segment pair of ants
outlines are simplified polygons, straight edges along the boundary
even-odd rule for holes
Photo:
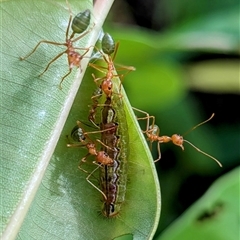
[[[43,72],[38,76],[41,76],[49,69],[50,65],[54,62],[64,54],[67,54],[69,70],[61,79],[59,86],[60,89],[62,89],[62,83],[67,76],[72,72],[73,67],[79,68],[82,73],[81,64],[82,60],[91,48],[95,48],[101,55],[103,60],[107,63],[107,67],[99,67],[98,65],[91,63],[88,65],[105,74],[105,76],[100,78],[96,78],[93,73],[94,80],[96,84],[101,81],[100,87],[103,93],[104,92],[108,98],[112,95],[112,89],[113,87],[112,78],[121,76],[115,73],[114,60],[118,49],[119,43],[115,44],[115,43],[111,36],[107,33],[105,33],[102,39],[102,53],[97,47],[93,46],[86,48],[73,47],[73,44],[91,32],[95,24],[91,28],[87,30],[90,23],[91,18],[91,14],[89,9],[79,13],[72,19],[72,13],[70,7],[67,0],[66,1],[68,7],[70,15],[66,31],[65,38],[65,42],[61,43],[47,40],[42,40],[33,48],[31,52],[24,57],[20,57],[20,60],[25,60],[35,52],[39,46],[43,43],[59,46],[65,46],[66,50],[60,53],[51,60],[47,65]],[[122,68],[127,70],[130,72],[136,69],[133,67],[122,66]],[[82,55],[76,50],[86,50]],[[69,31],[71,25],[72,33],[69,37]],[[75,38],[74,39],[75,34],[82,34]],[[114,53],[113,57],[110,56]],[[102,69],[108,69],[106,70]]]
[[[174,134],[170,137],[171,136],[160,136],[159,133],[160,132],[159,128],[155,123],[155,118],[154,116],[150,116],[148,113],[143,111],[136,108],[133,108],[133,110],[140,112],[146,115],[145,117],[139,117],[136,119],[141,120],[146,120],[146,129],[141,131],[146,134],[147,138],[147,139],[150,143],[150,146],[153,142],[157,142],[158,156],[159,157],[153,161],[156,162],[160,160],[161,159],[161,155],[160,144],[162,143],[166,143],[171,142],[176,145],[180,147],[183,151],[184,149],[184,145],[183,147],[184,142],[188,143],[190,145],[194,148],[199,152],[212,159],[221,167],[222,167],[222,165],[217,159],[203,151],[198,148],[190,142],[186,140],[182,136],[178,134]],[[95,155],[97,161],[94,161],[94,163],[104,165],[112,164],[113,161],[102,151],[97,151],[94,144],[91,142],[86,144],[86,148],[87,146],[89,153],[80,161],[82,162],[86,161],[87,156],[91,155]],[[190,131],[191,131],[204,124],[211,120],[214,116],[214,112],[208,119],[200,123],[193,127]],[[92,133],[96,133],[98,132],[109,131],[116,127],[114,126],[110,126],[112,127],[107,127],[106,130],[102,130],[94,132],[89,132]],[[79,138],[83,143],[83,140],[81,140],[83,135],[86,136],[90,133],[84,133]],[[110,148],[107,146],[99,140],[96,140],[100,143],[107,148]],[[80,128],[82,132],[82,128],[80,126],[80,122],[78,122],[79,130]],[[150,119],[152,119],[152,124],[150,124]]]

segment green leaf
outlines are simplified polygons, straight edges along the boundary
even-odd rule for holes
[[[42,229],[46,225],[53,224],[52,228],[56,229],[53,233],[60,237],[59,228],[63,228],[66,235],[70,239],[85,239],[89,238],[94,239],[111,239],[120,235],[130,233],[138,239],[145,239],[152,236],[159,216],[157,203],[159,202],[159,191],[156,187],[157,176],[153,177],[154,166],[147,161],[150,157],[146,151],[146,146],[143,146],[140,140],[145,141],[136,129],[136,122],[130,117],[131,109],[129,109],[129,103],[125,102],[128,126],[128,130],[130,138],[129,143],[129,160],[127,191],[125,201],[122,206],[122,210],[116,219],[105,219],[100,213],[102,204],[101,199],[101,194],[89,184],[86,180],[87,175],[79,170],[77,167],[81,158],[87,153],[87,149],[71,148],[66,148],[67,141],[66,136],[76,124],[76,120],[86,121],[89,108],[87,106],[91,104],[90,96],[95,86],[92,80],[91,75],[82,82],[82,83],[67,121],[42,183],[30,209],[29,213],[20,232],[20,237],[25,239],[35,233],[41,234]],[[96,166],[83,166],[91,171],[97,167]],[[47,212],[42,211],[46,206],[49,206]],[[96,179],[90,179],[98,186]],[[32,221],[36,223],[33,227]]]
[[[81,80],[89,58],[85,58],[82,62],[82,74],[75,70],[63,83],[63,89],[59,90],[58,86],[61,78],[68,70],[66,55],[52,64],[49,69],[42,77],[38,77],[51,59],[64,50],[56,46],[43,44],[26,60],[20,62],[19,57],[28,54],[38,42],[43,39],[60,42],[64,41],[69,14],[65,1],[30,1],[18,0],[1,2],[1,24],[2,28],[1,39],[2,44],[1,51],[1,147],[1,200],[2,204],[1,233],[3,239],[15,239],[20,228],[18,238],[25,239],[31,239],[41,235],[46,239],[54,238],[59,239],[111,239],[128,233],[139,239],[151,238],[155,231],[159,217],[159,186],[152,159],[125,95],[123,95],[130,137],[129,144],[129,169],[127,194],[122,207],[122,211],[116,219],[107,219],[97,213],[101,210],[100,193],[93,188],[86,182],[86,176],[77,167],[82,155],[86,154],[86,149],[67,149],[66,144],[66,136],[71,130],[77,120],[87,120],[88,108],[95,85],[91,77],[86,79],[79,90]],[[94,29],[78,43],[80,47],[94,46],[102,25],[111,5],[110,1],[97,1],[92,19],[95,24]],[[91,1],[70,1],[71,8],[74,14],[87,8],[91,9]],[[77,108],[73,108],[61,135],[62,130],[78,90],[79,94],[76,99]],[[53,151],[58,141],[57,149]]]
[[[173,240],[178,239],[185,239],[183,240],[193,239],[200,240],[208,238],[214,240],[222,240],[226,239],[235,240],[239,233],[239,224],[238,224],[240,216],[239,209],[239,173],[240,169],[238,166],[237,168],[218,179],[209,189],[204,196],[200,199],[156,239],[162,240],[169,239]]]

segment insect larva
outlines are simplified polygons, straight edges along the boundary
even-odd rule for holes
[[[183,151],[184,149],[183,143],[186,142],[198,151],[208,157],[212,159],[221,167],[222,167],[222,165],[217,159],[201,150],[194,145],[190,142],[182,138],[184,137],[178,134],[173,134],[171,137],[167,136],[159,136],[159,132],[160,132],[159,128],[155,123],[155,118],[154,116],[150,116],[147,112],[134,108],[133,109],[135,110],[145,114],[146,116],[147,117],[137,118],[139,120],[146,119],[147,123],[146,130],[142,131],[147,135],[147,139],[152,143],[156,141],[157,143],[158,155],[160,156],[155,160],[153,161],[158,162],[161,158],[160,144],[163,143],[171,142],[176,145],[180,147]],[[210,118],[198,124],[191,129],[191,131],[211,120],[214,116],[214,112]],[[152,119],[152,123],[150,126],[149,120]]]
[[[34,53],[41,43],[51,44],[54,45],[60,46],[64,46],[68,49],[60,53],[50,61],[47,65],[45,69],[39,76],[43,75],[48,69],[53,62],[55,61],[64,54],[67,54],[68,60],[69,70],[61,79],[59,86],[60,90],[62,88],[61,85],[63,81],[71,72],[73,67],[75,66],[81,70],[81,61],[83,58],[88,52],[90,48],[82,48],[74,47],[73,44],[75,42],[82,38],[86,35],[91,31],[93,27],[87,31],[85,32],[84,32],[87,28],[89,26],[91,15],[90,10],[86,10],[77,14],[72,21],[72,13],[69,6],[68,1],[66,1],[69,8],[70,15],[68,25],[66,30],[66,34],[65,43],[53,42],[55,41],[42,40],[35,46],[31,52],[24,57],[20,57],[20,60],[24,60]],[[69,32],[70,24],[73,31],[71,35],[69,37]],[[76,33],[82,33],[82,34],[74,39],[73,38],[75,34]],[[75,50],[85,50],[85,51],[82,55]]]
[[[102,92],[100,88],[97,88],[94,92],[92,97],[93,103],[89,112],[88,120],[92,122],[93,126],[94,124],[98,129],[100,124],[96,123],[96,112],[98,107],[105,107],[101,109],[103,115],[107,117],[102,117],[102,120],[106,122],[103,123],[112,122],[115,115],[115,112],[111,106],[111,98],[109,97],[106,99],[104,103],[99,103],[99,99],[103,96],[101,94]]]
[[[119,168],[121,164],[118,158],[120,153],[120,149],[116,147],[119,139],[120,138],[116,135],[116,131],[110,131],[108,132],[104,132],[104,134],[102,134],[102,140],[106,145],[107,143],[109,147],[114,148],[114,151],[103,147],[104,151],[106,151],[113,160],[113,163],[100,169],[100,187],[106,196],[106,199],[104,199],[104,204],[102,210],[103,215],[107,217],[112,217],[118,214],[119,213],[122,201],[124,201],[118,196],[121,196],[123,191],[121,191],[119,181],[123,176],[119,176]],[[115,123],[108,123],[104,125],[102,125],[102,128],[108,128],[110,124],[110,126]]]
[[[112,122],[114,117],[115,117],[115,112],[111,105],[111,98],[109,97],[107,97],[104,103],[100,103],[99,101],[102,96],[101,94],[102,92],[100,88],[97,88],[94,92],[92,97],[93,103],[91,106],[91,110],[90,108],[89,113],[88,120],[94,125],[98,128],[99,128],[99,124],[97,123],[96,122],[96,116],[97,108],[100,107],[105,107],[101,109],[101,111],[103,116],[102,119],[103,123]]]
[[[102,147],[108,154],[113,160],[113,164],[107,165],[100,169],[101,173],[100,178],[101,186],[101,190],[106,194],[107,198],[104,202],[102,213],[107,217],[114,217],[119,213],[121,206],[124,201],[125,197],[127,180],[127,168],[128,146],[128,140],[127,125],[126,120],[125,113],[122,102],[117,108],[112,107],[112,100],[108,97],[102,111],[102,122],[100,125],[101,130],[103,130],[101,139],[104,144],[111,148]],[[116,129],[113,129],[109,131],[104,131],[107,129],[111,129],[113,125],[116,125]],[[121,117],[117,115],[122,114]],[[114,104],[113,105],[118,106]]]

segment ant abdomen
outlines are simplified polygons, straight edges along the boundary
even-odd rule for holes
[[[89,9],[87,9],[84,11],[79,13],[73,18],[72,22],[71,27],[74,33],[81,33],[85,31],[88,27],[90,23],[91,17],[91,13]]]
[[[106,33],[105,33],[102,39],[102,50],[105,54],[110,55],[113,53],[114,53],[115,49],[115,42],[110,34]]]

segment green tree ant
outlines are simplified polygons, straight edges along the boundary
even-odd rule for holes
[[[115,46],[115,42],[110,34],[106,33],[105,33],[102,39],[102,52],[96,47],[95,47],[102,56],[103,60],[107,63],[107,67],[99,66],[95,64],[91,63],[89,63],[89,67],[90,66],[101,72],[105,74],[105,76],[98,78],[97,79],[93,73],[94,82],[96,83],[99,81],[101,81],[100,87],[103,93],[104,92],[105,93],[107,97],[112,97],[111,96],[113,92],[113,84],[112,80],[114,77],[118,77],[123,78],[123,75],[116,74],[115,70],[114,61],[115,58],[118,50],[119,44],[118,42]],[[127,72],[125,75],[129,73],[130,71],[134,71],[135,69],[134,67],[130,66],[119,66],[121,67],[116,70],[127,70]],[[92,98],[97,97],[99,96],[97,95],[92,97]],[[111,57],[111,53],[112,54],[114,53],[113,57]]]
[[[62,89],[61,85],[63,81],[71,72],[73,67],[75,66],[81,70],[82,72],[81,65],[81,61],[83,58],[88,52],[90,48],[77,48],[73,46],[73,43],[77,41],[82,38],[90,32],[94,26],[88,30],[86,31],[85,31],[88,27],[90,23],[91,15],[90,10],[86,10],[77,14],[72,21],[72,13],[68,1],[66,0],[68,7],[70,15],[66,33],[65,43],[60,43],[46,40],[42,40],[35,46],[31,52],[24,57],[20,57],[20,60],[24,60],[34,53],[41,43],[51,44],[54,45],[61,46],[65,46],[67,49],[59,54],[51,60],[48,64],[45,69],[39,76],[43,75],[48,69],[51,64],[64,54],[67,54],[68,58],[69,71],[62,77],[59,86],[60,89]],[[85,51],[82,55],[75,50],[85,50]],[[72,31],[73,31],[71,35],[69,37],[69,30],[71,24]],[[75,33],[79,34],[82,33],[82,34],[74,39],[73,40]]]
[[[184,149],[183,143],[185,142],[192,146],[194,148],[199,152],[212,159],[221,167],[222,167],[222,165],[217,159],[201,150],[194,145],[190,142],[184,139],[182,135],[177,134],[173,134],[171,137],[167,136],[159,136],[160,131],[159,127],[155,124],[155,118],[154,116],[150,116],[147,112],[134,108],[133,109],[146,115],[146,117],[136,118],[139,120],[147,120],[147,123],[146,130],[141,131],[147,135],[147,140],[149,140],[151,145],[153,142],[157,142],[158,155],[159,155],[157,159],[153,161],[155,162],[159,161],[161,158],[160,144],[163,143],[171,142],[176,145],[180,147],[183,151]],[[200,123],[193,127],[190,131],[191,131],[211,120],[214,116],[215,114],[213,113],[210,118]],[[150,119],[152,119],[152,123],[150,126]]]
[[[96,170],[100,168],[100,167],[109,166],[113,165],[114,161],[108,154],[107,152],[102,150],[98,151],[96,147],[96,144],[92,141],[88,135],[91,134],[102,132],[110,132],[117,127],[114,125],[113,127],[112,125],[108,127],[104,130],[92,132],[85,132],[82,127],[80,121],[77,121],[77,126],[74,127],[71,133],[71,138],[72,136],[73,140],[80,142],[78,143],[71,143],[67,144],[67,147],[85,147],[88,149],[88,153],[81,159],[78,168],[89,175],[86,178],[87,182],[90,184],[102,194],[106,202],[107,198],[106,194],[90,181],[90,178]],[[84,169],[81,165],[86,162],[86,161],[89,156],[95,156],[95,159],[92,163],[98,166],[90,173]],[[98,142],[107,149],[109,149],[113,152],[118,150],[112,148],[108,146],[98,139],[96,141]]]

